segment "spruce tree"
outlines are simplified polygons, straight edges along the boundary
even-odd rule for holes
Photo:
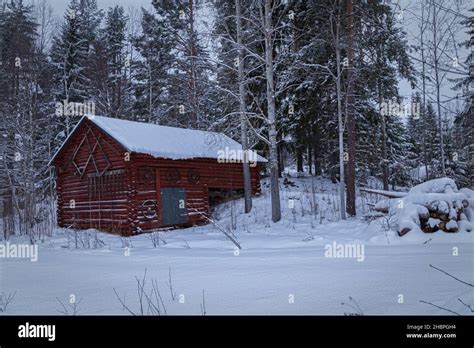
[[[177,121],[182,126],[198,129],[208,129],[213,120],[208,120],[212,112],[212,105],[209,100],[212,92],[210,76],[211,72],[214,68],[209,59],[209,55],[202,42],[202,37],[198,29],[198,13],[201,9],[201,5],[200,1],[193,0],[177,1],[177,7],[170,11],[179,13],[177,20],[171,22],[173,30],[174,49],[176,53],[174,59],[172,79],[172,88],[171,95]],[[154,2],[155,5],[160,2]]]
[[[99,113],[113,117],[121,118],[125,117],[130,108],[127,104],[126,95],[131,87],[126,77],[127,59],[125,50],[126,44],[126,36],[125,31],[129,17],[125,16],[123,8],[118,5],[113,8],[109,8],[105,20],[105,27],[100,33],[99,40],[94,41],[94,55],[91,60],[91,63],[94,68],[95,75],[91,77],[91,81],[94,88],[97,104],[96,108]]]
[[[396,24],[395,17],[391,6],[379,1],[364,4],[360,4],[360,15],[363,19],[363,24],[359,31],[361,49],[358,64],[362,79],[359,83],[363,83],[371,92],[370,98],[378,104],[380,121],[380,136],[381,158],[380,162],[381,176],[384,188],[388,190],[390,174],[390,168],[393,163],[391,159],[394,143],[392,138],[392,145],[389,144],[389,133],[397,134],[399,121],[395,115],[386,115],[382,112],[383,106],[393,101],[399,104],[401,103],[398,92],[398,78],[405,78],[414,84],[414,74],[413,67],[408,56],[406,41],[404,40],[405,34]],[[363,59],[364,55],[371,58],[369,62]]]
[[[136,79],[134,112],[139,119],[162,124],[177,125],[170,121],[170,114],[172,106],[171,97],[171,88],[170,75],[173,63],[173,56],[172,52],[174,43],[173,31],[171,25],[172,22],[178,20],[178,11],[172,12],[173,5],[166,1],[161,3],[154,2],[154,9],[155,13],[151,13],[146,10],[142,9],[142,20],[141,24],[142,30],[141,34],[133,40],[135,48],[143,58],[134,63],[134,79]]]
[[[92,60],[97,56],[94,48],[98,35],[102,12],[98,9],[96,0],[71,0],[67,10],[60,30],[60,34],[53,39],[53,46],[51,52],[51,59],[55,67],[56,84],[56,101],[58,105],[58,131],[61,135],[60,141],[69,134],[81,115],[70,115],[66,112],[60,110],[59,104],[96,102],[92,79],[98,74]]]

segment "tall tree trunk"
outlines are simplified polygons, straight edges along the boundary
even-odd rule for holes
[[[436,95],[436,99],[438,118],[438,129],[439,133],[440,147],[441,167],[443,176],[446,176],[445,158],[444,143],[444,139],[442,125],[441,106],[440,87],[441,89],[439,73],[439,68],[438,41],[438,27],[436,10],[436,6],[433,0],[432,2],[433,16],[433,49],[434,63],[435,81]]]
[[[300,148],[297,148],[296,153],[297,168],[297,172],[303,172],[303,155]]]
[[[5,240],[7,240],[9,235],[15,235],[15,213],[14,206],[15,188],[13,183],[11,179],[10,173],[13,169],[14,164],[12,159],[14,155],[13,156],[14,133],[10,130],[7,129],[7,139],[5,149],[3,153],[4,167],[5,181],[8,185],[8,189],[4,190],[3,195],[3,211],[5,231],[4,232]],[[9,143],[12,146],[8,146]]]
[[[282,172],[284,171],[285,163],[285,152],[284,145],[281,143],[279,143],[277,147],[278,151],[278,175],[280,179],[282,176]]]
[[[337,30],[335,42],[336,46],[336,58],[337,74],[336,78],[337,100],[338,126],[338,134],[339,156],[339,179],[340,209],[341,219],[346,220],[345,196],[345,185],[344,150],[344,128],[342,110],[342,106],[341,73],[341,62],[340,35],[340,25],[339,20],[336,24],[336,30]]]
[[[348,26],[348,46],[347,51],[348,65],[348,81],[346,102],[347,122],[348,135],[347,142],[348,150],[347,173],[347,213],[352,216],[356,216],[356,202],[355,179],[355,163],[356,129],[354,110],[354,80],[353,71],[354,49],[354,22],[353,5],[352,0],[347,0]]]
[[[421,50],[422,72],[422,99],[423,107],[419,109],[421,109],[421,120],[422,128],[421,126],[422,134],[422,144],[423,160],[425,168],[425,180],[429,180],[428,160],[426,140],[425,119],[426,97],[426,72],[424,46],[424,40],[425,10],[423,4],[421,7],[421,18],[420,41]]]
[[[383,189],[387,192],[389,189],[389,169],[388,162],[387,139],[386,116],[382,110],[382,104],[383,100],[382,95],[382,84],[380,79],[378,85],[379,103],[379,112],[381,119],[381,132],[382,140],[381,138],[382,154],[382,175]]]
[[[315,176],[318,176],[322,174],[321,169],[321,160],[319,156],[319,145],[316,144],[313,148],[313,154],[315,170],[314,173]]]
[[[149,104],[148,109],[149,107],[148,113],[149,123],[151,123],[153,119],[153,86],[152,73],[151,62],[152,61],[148,60],[148,73],[149,93]]]
[[[193,129],[199,129],[199,123],[200,119],[198,101],[197,71],[196,64],[197,49],[196,44],[197,37],[196,36],[194,25],[195,16],[194,15],[194,0],[189,0],[190,22],[189,32],[190,58],[191,61],[190,68],[191,99],[192,113],[191,111],[192,125]]]
[[[249,213],[252,208],[252,197],[251,180],[250,167],[248,157],[248,140],[247,133],[248,133],[246,112],[244,72],[244,57],[242,45],[242,38],[241,11],[240,0],[235,0],[236,14],[237,37],[238,55],[238,72],[239,94],[239,108],[240,114],[241,138],[243,153],[243,168],[244,190],[245,213]]]
[[[313,163],[312,150],[311,146],[308,146],[307,152],[308,160],[309,174],[312,175],[313,173]]]
[[[271,195],[272,217],[272,222],[278,222],[281,218],[280,195],[278,177],[279,179],[278,168],[277,138],[276,121],[275,88],[274,84],[273,67],[273,40],[272,9],[272,0],[265,0],[264,11],[265,41],[265,54],[266,76],[267,92],[268,124],[270,159],[269,163],[270,167],[270,187]]]

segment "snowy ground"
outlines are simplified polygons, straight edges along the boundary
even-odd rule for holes
[[[106,244],[99,249],[67,248],[66,232],[60,229],[55,236],[40,244],[37,262],[12,258],[0,259],[0,292],[9,293],[16,291],[16,295],[5,314],[57,314],[61,307],[56,297],[68,306],[71,294],[82,300],[78,307],[80,314],[126,314],[113,291],[114,287],[131,309],[138,312],[136,276],[141,277],[146,267],[148,274],[147,287],[153,277],[157,280],[168,314],[183,314],[200,315],[204,289],[206,314],[330,314],[341,315],[345,313],[382,314],[449,314],[444,311],[419,301],[423,300],[465,314],[473,314],[458,299],[474,307],[474,289],[430,267],[430,263],[469,283],[474,283],[474,235],[466,232],[451,234],[439,232],[433,234],[411,233],[399,238],[394,231],[386,231],[386,220],[377,220],[369,223],[359,217],[343,222],[337,220],[337,188],[326,181],[317,180],[313,186],[316,193],[313,199],[310,178],[291,179],[296,185],[282,189],[283,220],[276,224],[270,222],[268,200],[264,195],[256,199],[253,213],[248,217],[242,214],[242,201],[221,206],[215,214],[218,224],[226,228],[231,226],[232,211],[236,212],[236,236],[244,248],[238,252],[219,230],[211,225],[169,232],[163,236],[167,244],[154,247],[148,234],[130,238],[130,249],[124,248],[124,239],[101,233],[97,236]],[[326,245],[364,246],[363,258],[326,258]],[[167,285],[169,268],[176,297],[173,301]],[[361,310],[352,308],[350,297],[357,303]],[[311,215],[311,204],[318,206]],[[9,241],[20,243],[21,239]],[[363,202],[360,198],[359,211]]]

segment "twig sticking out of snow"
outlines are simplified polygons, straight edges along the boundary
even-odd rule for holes
[[[115,288],[113,288],[113,290],[115,294],[122,306],[122,309],[124,309],[128,311],[131,315],[135,316],[136,314],[132,311],[130,309],[126,304],[125,300],[126,294],[125,292],[123,298],[123,299],[119,296]]]
[[[205,316],[207,312],[206,309],[205,296],[205,292],[203,288],[202,295],[202,302],[200,306],[201,308],[201,313],[204,317]]]
[[[165,240],[160,236],[160,232],[158,231],[154,231],[150,233],[149,232],[148,237],[152,242],[154,248],[160,246],[161,242],[165,245],[167,244]]]
[[[456,277],[445,271],[430,264],[429,266],[443,273],[463,284],[470,286],[470,287],[474,287],[474,285],[464,281]],[[447,308],[442,307],[434,304],[430,302],[422,300],[419,301],[422,303],[428,304],[430,305],[440,309],[457,315],[462,315],[458,313]],[[459,297],[458,300],[472,312],[474,312],[473,308],[468,304],[464,303]]]
[[[16,292],[16,291],[13,293],[11,293],[7,295],[6,293],[1,293],[0,296],[0,313],[3,312],[5,312],[8,306],[13,300],[15,298]]]
[[[187,249],[191,249],[191,248],[188,242],[184,239],[183,240],[185,244],[182,246]]]
[[[146,282],[147,270],[145,269],[144,275],[141,280],[137,277],[135,277],[137,284],[137,293],[139,305],[139,312],[138,314],[130,309],[127,305],[125,299],[125,293],[122,300],[114,287],[113,290],[117,298],[121,304],[123,309],[127,310],[131,315],[158,315],[158,316],[167,314],[166,308],[157,283],[156,279],[151,279],[151,288],[148,294],[145,288]]]
[[[68,309],[61,300],[57,297],[56,298],[57,300],[60,304],[62,308],[62,310],[56,310],[60,313],[67,316],[70,315],[74,316],[78,314],[79,310],[78,308],[80,303],[82,302],[82,298],[78,301],[70,302],[69,305],[70,308]]]
[[[458,313],[449,309],[442,307],[427,301],[422,300],[418,301],[422,303],[428,304],[437,308],[460,316],[461,314]]]
[[[172,278],[171,273],[171,267],[169,267],[169,271],[168,278],[167,286],[168,286],[170,291],[171,297],[172,300],[175,301],[177,295],[173,288]]]
[[[471,313],[474,313],[474,310],[471,305],[467,304],[460,298],[458,298],[458,301],[469,309]]]
[[[445,271],[430,264],[429,266],[441,272],[458,281],[462,283],[471,287],[474,287],[474,285],[470,283],[464,281],[456,277]]]
[[[209,218],[206,214],[204,214],[196,209],[192,209],[196,212],[201,214],[207,221],[211,223],[227,237],[238,249],[242,249],[240,244],[235,237],[233,237],[230,233],[220,226],[213,220]]]
[[[350,307],[356,311],[352,313],[344,313],[344,315],[351,316],[360,316],[364,315],[364,313],[357,302],[350,296],[349,299],[350,303],[348,303],[342,302],[341,305],[343,306],[345,305]]]

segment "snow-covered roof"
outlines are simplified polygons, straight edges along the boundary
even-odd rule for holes
[[[93,123],[123,146],[128,151],[136,153],[147,154],[157,158],[178,159],[209,158],[221,160],[236,161],[242,160],[242,145],[222,133],[171,127],[100,116],[84,116],[70,135],[71,136],[86,117]],[[254,153],[249,153],[249,161],[267,162],[266,159]],[[52,158],[51,163],[68,141],[69,136],[60,148]]]

